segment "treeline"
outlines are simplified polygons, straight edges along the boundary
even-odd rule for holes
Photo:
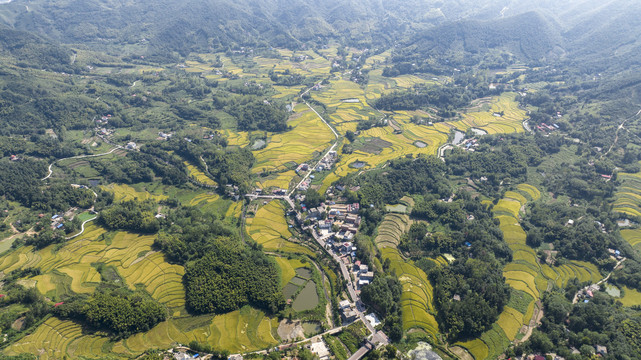
[[[627,309],[604,292],[596,292],[591,300],[587,303],[581,302],[573,305],[569,299],[575,294],[556,289],[543,295],[543,316],[540,326],[535,329],[528,341],[508,350],[506,355],[510,357],[534,353],[554,353],[568,360],[577,360],[595,357],[597,346],[604,347],[608,351],[600,356],[605,359],[634,359],[641,358],[641,320],[638,311]]]
[[[167,214],[167,223],[172,225],[160,232],[153,245],[162,250],[170,262],[180,264],[185,264],[190,261],[199,259],[203,257],[214,248],[215,239],[220,238],[228,238],[232,237],[236,234],[235,230],[227,226],[216,214],[206,213],[197,208],[191,207],[180,207]]]
[[[145,233],[156,233],[160,228],[160,221],[155,217],[156,213],[156,204],[149,200],[142,202],[134,200],[129,201],[117,203],[100,212],[98,219],[99,223],[110,229],[114,230],[119,229]]]
[[[527,181],[527,167],[538,166],[546,155],[558,152],[563,144],[563,139],[556,137],[545,137],[541,136],[531,137],[520,135],[503,135],[499,136],[484,136],[479,141],[480,146],[471,152],[455,149],[446,159],[447,164],[453,174],[457,176],[470,176],[485,194],[495,197],[499,192],[501,184],[517,184]]]
[[[402,292],[402,286],[398,279],[377,274],[371,283],[363,287],[361,291],[361,299],[363,303],[375,310],[383,319],[383,329],[392,341],[399,341],[403,335],[403,328],[401,310],[399,305]]]
[[[55,308],[54,314],[58,317],[64,319],[71,319],[91,326],[96,331],[106,331],[116,338],[125,338],[135,333],[147,331],[166,319],[167,311],[162,305],[145,294],[134,292],[123,287],[108,285],[103,284],[95,293],[88,297],[79,296],[64,302]]]
[[[224,142],[220,145],[215,142],[205,141],[198,139],[187,141],[183,139],[158,142],[152,145],[165,151],[171,150],[185,159],[194,164],[202,164],[203,159],[207,165],[209,172],[217,183],[222,185],[231,184],[241,187],[243,192],[249,192],[250,170],[254,163],[255,159],[251,151],[246,148],[236,148],[226,147]],[[150,152],[146,145],[142,151]]]
[[[609,260],[608,248],[620,248],[620,244],[612,233],[606,231],[616,231],[616,225],[613,220],[608,218],[606,213],[601,213],[597,208],[589,208],[590,214],[584,208],[570,207],[559,203],[551,204],[534,203],[529,206],[529,210],[523,222],[523,227],[527,232],[527,244],[537,249],[543,243],[550,243],[564,257],[568,259],[588,261],[601,266],[612,266],[614,261]]]
[[[9,200],[17,202],[36,211],[49,212],[55,212],[67,210],[71,207],[89,208],[93,204],[94,196],[90,190],[86,189],[75,188],[67,184],[55,183],[47,187],[41,179],[47,174],[47,165],[42,161],[23,159],[19,161],[10,161],[4,158],[0,163],[0,196],[4,196]]]
[[[383,95],[373,104],[377,109],[389,111],[411,110],[424,109],[431,107],[436,107],[440,109],[439,116],[444,117],[450,117],[454,116],[454,110],[468,106],[472,100],[483,97],[501,94],[498,91],[489,89],[488,84],[480,78],[470,77],[460,77],[457,81],[463,84],[453,86],[448,85],[442,86],[435,86],[415,85],[412,89],[404,91],[396,91],[392,93]]]
[[[534,11],[520,15],[486,22],[471,20],[446,23],[413,35],[410,39],[396,49],[392,57],[392,66],[386,69],[383,75],[390,76],[412,73],[451,74],[454,69],[465,70],[480,64],[481,68],[504,68],[517,60],[526,61],[532,63],[548,55],[560,41],[560,35],[558,27]]]
[[[229,240],[219,239],[204,257],[186,265],[184,278],[186,294],[186,306],[195,313],[224,313],[238,309],[247,304],[275,313],[283,308],[285,304],[280,287],[280,277],[276,263],[259,250],[241,246],[235,246]]]
[[[170,212],[167,216],[166,226],[155,240],[154,247],[162,250],[170,262],[184,265],[186,270],[184,277],[187,307],[194,313],[222,313],[235,310],[248,304],[272,313],[280,311],[284,306],[284,300],[280,287],[280,278],[276,264],[257,247],[251,247],[242,243],[238,238],[235,230],[224,224],[216,214],[204,213],[196,208],[181,207]]]
[[[407,194],[414,194],[433,193],[442,198],[449,197],[452,191],[450,184],[445,175],[447,169],[444,163],[437,158],[432,156],[426,157],[422,156],[415,159],[402,158],[391,161],[385,172],[368,172],[354,179],[354,183],[362,185],[358,193],[361,205],[368,208],[371,204],[380,205],[394,203]],[[350,180],[340,180],[346,182]]]
[[[471,338],[479,335],[490,328],[510,299],[510,288],[505,282],[502,266],[489,255],[484,258],[474,259],[459,259],[448,267],[436,267],[429,273],[429,277],[434,285],[434,304],[437,310],[437,317],[450,340]]]
[[[3,27],[0,31],[0,47],[4,55],[14,58],[18,66],[25,67],[31,67],[69,73],[79,72],[80,68],[72,65],[71,62],[72,51],[68,48],[53,43],[33,34],[23,31],[15,30]]]
[[[417,265],[422,268],[428,273],[435,264],[425,258],[436,258],[443,254],[451,254],[458,258],[464,258],[468,257],[481,258],[492,255],[491,263],[497,260],[504,263],[512,260],[512,252],[505,242],[501,231],[488,206],[482,204],[478,198],[472,198],[468,192],[458,190],[452,202],[443,201],[427,194],[419,198],[411,213],[412,217],[423,221],[412,224],[408,233],[402,236],[399,248],[417,261]],[[428,224],[441,230],[428,232]]]
[[[254,100],[239,104],[229,112],[237,118],[239,130],[247,131],[262,130],[272,132],[282,132],[289,129],[287,123],[288,117],[288,113],[283,104],[274,100],[267,101],[267,100]]]
[[[89,163],[92,168],[99,172],[105,181],[118,183],[133,184],[143,182],[152,182],[158,177],[163,184],[180,186],[188,182],[187,169],[183,161],[179,156],[173,155],[165,151],[165,147],[158,143],[151,143],[141,147],[140,152],[128,152],[125,157],[118,157],[114,159],[97,159],[89,160]]]

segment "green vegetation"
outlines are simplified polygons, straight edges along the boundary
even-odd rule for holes
[[[186,266],[185,273],[186,305],[196,313],[225,313],[238,309],[248,303],[257,308],[265,309],[272,313],[278,312],[284,305],[284,301],[280,287],[280,281],[275,262],[259,251],[246,249],[235,249],[226,244],[225,240],[221,240],[202,258]]]
[[[77,300],[63,303],[56,308],[55,315],[63,319],[69,318],[87,323],[95,329],[112,333],[117,337],[126,337],[134,333],[147,331],[166,318],[166,309],[156,301],[124,289],[114,288],[110,289],[99,290],[86,300]]]

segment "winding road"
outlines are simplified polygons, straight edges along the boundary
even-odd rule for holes
[[[56,160],[49,165],[48,170],[48,175],[42,179],[40,180],[44,181],[51,177],[53,172],[52,170],[52,166],[57,162],[63,161],[64,160],[75,159],[79,159],[92,157],[96,157],[108,155],[112,153],[116,150],[119,149],[123,149],[123,147],[118,145],[117,146],[108,152],[100,154],[84,155],[75,156]]]
[[[80,232],[74,235],[65,238],[66,240],[70,240],[76,237],[81,235],[84,232],[85,228],[85,224],[98,218],[95,215],[93,218],[86,220],[81,224],[81,228]]]
[[[122,146],[116,145],[117,146],[108,152],[99,154],[87,155],[81,155],[72,157],[64,158],[56,160],[49,165],[48,170],[48,175],[44,178],[40,180],[44,181],[47,180],[53,174],[52,167],[55,163],[60,161],[72,159],[78,159],[92,157],[97,157],[112,154],[115,150],[124,148]],[[81,225],[80,232],[64,239],[69,240],[79,236],[84,233],[85,226],[88,222],[93,221],[98,217],[96,212],[96,216],[90,219],[84,221]],[[97,200],[98,195],[96,192],[90,189],[95,197],[94,202],[96,198]]]
[[[625,124],[630,120],[640,115],[641,115],[641,110],[639,110],[636,114],[624,120],[617,128],[615,135],[615,139],[613,143],[608,150],[608,151],[601,155],[601,159],[609,154],[617,143],[618,143],[619,133],[621,129],[624,129]]]

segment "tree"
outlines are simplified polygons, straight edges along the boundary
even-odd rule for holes
[[[306,191],[305,196],[305,203],[308,209],[311,209],[317,207],[323,202],[325,201],[325,197],[324,196],[319,194],[316,190],[310,188]]]

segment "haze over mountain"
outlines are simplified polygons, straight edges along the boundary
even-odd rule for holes
[[[632,53],[638,53],[638,39],[634,37],[640,24],[641,3],[631,0],[614,0],[605,2],[577,0],[567,2],[498,0],[471,1],[411,0],[407,1],[359,0],[296,0],[292,1],[278,0],[190,0],[184,1],[162,0],[150,2],[126,0],[30,0],[16,0],[0,7],[0,21],[8,27],[34,33],[62,43],[98,47],[114,44],[129,43],[157,55],[168,56],[175,52],[185,55],[191,50],[240,46],[268,45],[294,48],[302,46],[307,42],[324,43],[334,38],[372,46],[417,41],[415,33],[423,34],[428,44],[416,44],[425,48],[431,42],[441,50],[449,43],[455,47],[463,40],[465,50],[480,51],[484,48],[503,47],[529,59],[540,59],[548,55],[561,56],[567,52],[573,55],[593,58],[608,54],[624,60]],[[502,33],[498,40],[488,41],[482,37],[495,38],[497,33]]]

